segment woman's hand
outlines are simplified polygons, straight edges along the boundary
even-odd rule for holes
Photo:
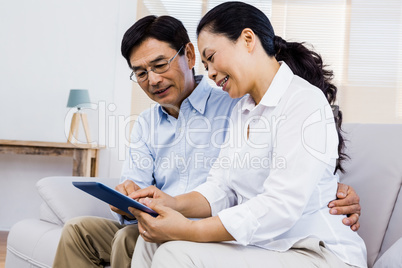
[[[159,199],[154,199],[146,197],[142,199],[142,203],[152,209],[159,214],[156,218],[146,213],[131,207],[128,210],[137,218],[139,231],[140,235],[148,242],[161,243],[174,240],[192,240],[188,235],[192,233],[193,221],[186,218],[178,212],[170,208],[163,205],[163,198]]]
[[[149,198],[144,198],[143,203],[158,213],[159,215],[155,218],[146,213],[131,207],[129,209],[131,213],[137,217],[139,223],[138,226],[140,235],[148,242],[161,243],[174,240],[180,240],[198,242],[210,242],[233,241],[234,239],[227,231],[220,220],[218,216],[211,217],[194,221],[186,218],[180,213],[172,209],[162,205],[156,200]]]
[[[330,202],[328,206],[330,209],[330,213],[334,215],[347,215],[347,217],[343,219],[343,223],[348,226],[354,231],[356,231],[360,228],[359,217],[361,213],[360,199],[359,197],[352,187],[341,183],[338,183],[337,199]]]

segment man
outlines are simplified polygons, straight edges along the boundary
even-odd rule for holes
[[[182,23],[173,17],[165,16],[148,16],[136,22],[125,34],[122,41],[122,53],[133,71],[130,78],[139,84],[146,94],[159,104],[141,113],[133,128],[129,157],[126,161],[122,171],[121,182],[115,189],[127,195],[143,187],[154,185],[170,195],[176,195],[188,192],[206,180],[208,173],[222,146],[230,146],[230,137],[225,141],[226,130],[230,125],[230,114],[238,100],[232,99],[224,92],[209,85],[206,77],[194,76],[195,50]],[[132,215],[111,207],[119,221],[89,217],[82,217],[70,220],[64,227],[54,263],[54,267],[101,267],[108,262],[113,267],[130,267],[131,258],[138,235],[138,228]],[[360,210],[357,196],[350,187],[341,184],[339,198],[343,194],[346,199],[334,201],[332,210],[336,210],[336,214],[353,214],[343,222],[356,230],[360,227],[358,221]]]

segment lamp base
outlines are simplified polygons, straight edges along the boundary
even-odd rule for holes
[[[78,132],[79,128],[80,122],[82,122],[84,130],[87,143],[91,143],[89,127],[88,126],[88,121],[87,116],[85,113],[77,112],[75,113],[74,113],[72,118],[68,140],[71,143],[77,143]]]

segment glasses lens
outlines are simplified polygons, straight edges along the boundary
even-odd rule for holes
[[[135,77],[137,82],[141,82],[146,80],[148,76],[148,75],[147,71],[136,71],[134,77]]]
[[[161,74],[169,70],[170,66],[170,61],[172,61],[178,54],[182,48],[180,48],[180,49],[174,57],[168,61],[169,60],[161,60],[156,63],[151,69],[154,73]],[[138,83],[145,81],[148,77],[148,72],[150,71],[142,70],[138,70],[140,71],[133,72],[130,77],[131,80]]]
[[[169,69],[170,65],[169,67],[169,62],[165,60],[161,61],[160,61],[156,63],[152,69],[154,72],[160,74],[165,72]]]
[[[137,83],[138,82],[136,78],[136,76],[133,71],[130,76],[130,80]]]

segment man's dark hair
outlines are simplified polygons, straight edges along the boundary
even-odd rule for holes
[[[131,69],[130,56],[134,48],[138,47],[147,39],[151,38],[168,43],[172,49],[179,50],[184,45],[190,42],[190,40],[187,31],[181,21],[169,16],[161,16],[149,15],[139,20],[130,27],[123,36],[121,47],[122,54]],[[184,48],[178,55],[182,55],[186,52]]]

